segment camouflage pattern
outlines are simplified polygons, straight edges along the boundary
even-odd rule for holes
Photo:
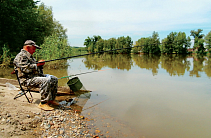
[[[44,74],[43,74],[41,69],[37,67],[36,61],[29,52],[23,49],[22,49],[20,53],[16,56],[13,63],[14,63],[15,67],[18,71],[18,77],[19,77],[21,82],[23,85],[31,88],[36,87],[36,88],[39,87],[40,88],[41,98],[41,102],[46,102],[50,100],[54,100],[57,93],[58,81],[58,80],[55,76],[49,75],[48,76]]]

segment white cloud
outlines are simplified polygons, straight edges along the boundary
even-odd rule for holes
[[[144,34],[144,32],[148,32],[157,31],[159,34],[159,31],[171,31],[178,30],[183,31],[183,29],[196,29],[190,27],[193,25],[198,26],[198,30],[203,24],[207,24],[211,21],[210,16],[211,9],[210,11],[211,1],[209,0],[203,0],[199,1],[193,0],[150,0],[146,1],[142,0],[81,0],[42,0],[46,6],[52,6],[53,10],[54,16],[64,27],[68,29],[68,33],[69,38],[75,36],[79,37],[81,35],[82,37],[87,36],[97,35],[110,37],[121,36],[127,34],[134,36],[137,34]],[[81,38],[80,42],[74,44],[82,45],[84,38]]]

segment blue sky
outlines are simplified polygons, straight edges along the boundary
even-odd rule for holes
[[[191,30],[203,29],[203,34],[208,34],[211,30],[211,0],[144,0],[39,0],[47,6],[52,7],[54,18],[62,24],[67,29],[68,41],[71,46],[83,46],[84,41],[88,36],[91,37],[94,35],[100,35],[103,39],[116,38],[123,36],[130,36],[134,42],[143,37],[148,37],[152,35],[153,31],[158,32],[159,36],[161,40],[166,37],[172,32],[185,32],[188,37]]]

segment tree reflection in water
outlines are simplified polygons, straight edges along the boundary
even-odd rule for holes
[[[108,54],[104,53],[106,54],[99,54],[86,56],[84,62],[85,66],[89,69],[99,70],[105,67],[108,67],[114,69],[126,70],[130,70],[133,65],[137,65],[139,67],[143,69],[151,70],[153,75],[157,75],[158,73],[158,69],[160,68],[165,69],[167,73],[168,72],[170,76],[180,76],[184,75],[186,71],[189,72],[189,76],[193,76],[200,77],[200,72],[205,72],[209,78],[211,74],[209,70],[211,69],[211,56],[202,56],[188,55],[168,54],[170,55],[163,54],[159,55],[147,54],[134,54],[130,55],[124,54]],[[191,60],[193,60],[193,65],[191,65]]]

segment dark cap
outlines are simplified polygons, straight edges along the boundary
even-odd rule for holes
[[[24,44],[25,45],[30,45],[34,46],[38,49],[42,49],[37,45],[36,45],[34,41],[30,40],[26,40]]]

